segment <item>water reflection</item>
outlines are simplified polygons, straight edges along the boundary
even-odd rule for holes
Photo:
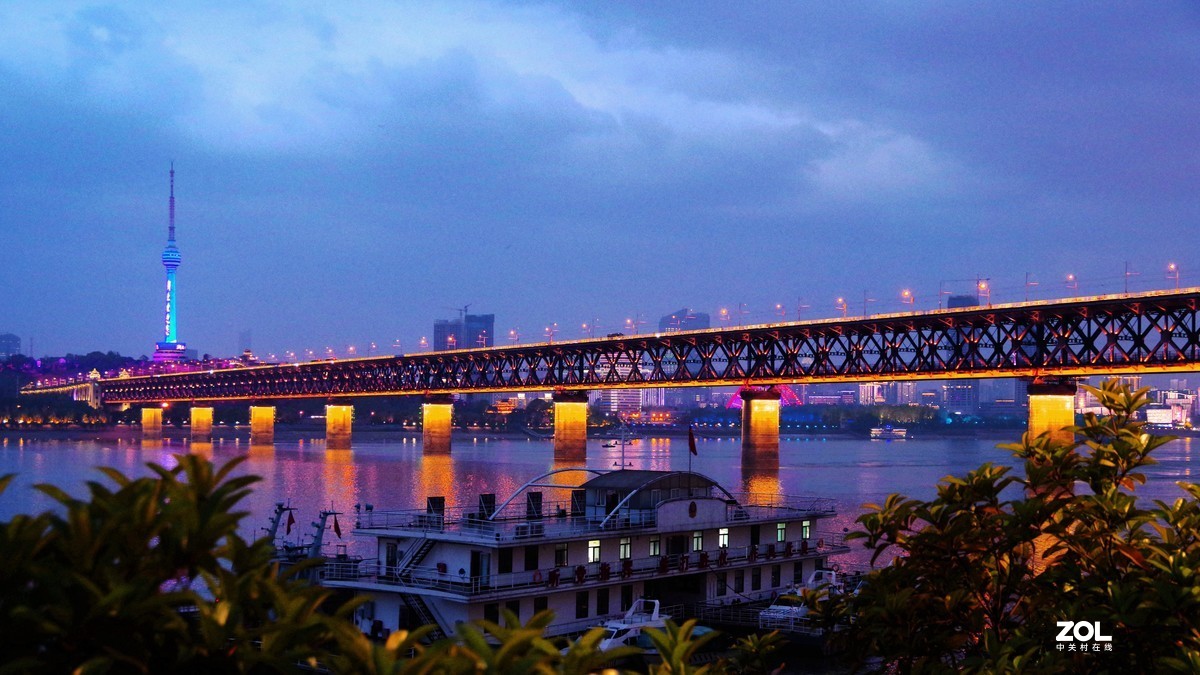
[[[54,507],[52,502],[29,487],[41,481],[59,485],[72,494],[83,495],[87,480],[107,481],[93,467],[110,465],[131,476],[149,475],[146,462],[174,465],[174,455],[189,452],[222,463],[244,454],[249,457],[235,472],[263,477],[242,507],[251,514],[242,524],[247,537],[261,532],[276,501],[289,502],[298,509],[298,523],[309,523],[323,507],[351,514],[355,503],[371,503],[376,510],[424,507],[426,496],[446,496],[447,506],[475,507],[481,493],[494,493],[501,502],[529,480],[550,470],[584,467],[610,471],[623,462],[632,469],[686,469],[690,462],[686,437],[644,438],[623,447],[592,440],[586,458],[555,458],[551,442],[521,438],[498,438],[479,435],[455,437],[451,454],[423,455],[419,438],[411,434],[356,433],[350,449],[332,448],[311,434],[277,435],[275,445],[250,445],[245,439],[219,438],[210,443],[190,443],[170,436],[164,441],[142,442],[130,433],[9,435],[0,437],[0,474],[17,473],[14,483],[0,498],[0,519]],[[698,438],[698,455],[690,457],[693,470],[711,477],[732,491],[834,497],[841,513],[835,528],[849,527],[865,502],[881,503],[892,491],[928,499],[943,475],[960,475],[986,461],[1011,465],[1012,457],[991,439],[918,439],[890,443],[840,437],[816,438],[783,438],[778,457],[744,457],[738,439]],[[1148,483],[1137,491],[1142,498],[1172,500],[1183,495],[1173,482],[1194,476],[1193,438],[1172,441],[1154,454],[1160,463],[1146,468]],[[579,482],[587,477],[575,472],[561,475],[559,483]],[[349,522],[342,521],[347,540]]]

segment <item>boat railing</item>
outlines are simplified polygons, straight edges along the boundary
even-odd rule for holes
[[[513,541],[552,536],[559,537],[620,530],[650,529],[656,525],[657,515],[655,509],[623,509],[611,517],[590,516],[571,511],[571,502],[548,502],[539,514],[528,514],[490,519],[477,511],[464,508],[449,508],[440,511],[416,510],[390,511],[373,511],[361,514],[356,524],[356,529],[445,532],[492,541]],[[828,498],[803,498],[761,494],[739,495],[727,505],[726,517],[729,522],[747,523],[809,515],[817,517],[835,514],[835,501]]]
[[[619,530],[653,528],[656,524],[656,513],[651,510],[629,510],[607,520],[601,517],[572,513],[568,502],[545,504],[543,515],[526,515],[518,517],[505,517],[489,520],[480,513],[464,509],[447,509],[441,513],[417,510],[397,511],[374,511],[361,514],[356,524],[356,529],[421,531],[425,533],[446,532],[491,541],[511,541],[554,536],[558,537]]]
[[[625,616],[625,612],[618,612],[565,623],[554,622],[548,630],[548,635],[557,635],[576,636],[581,635],[591,629],[603,626],[606,622],[622,620]],[[660,617],[672,620],[681,624],[685,616],[685,607],[682,603],[668,606],[660,607],[659,613]]]
[[[787,633],[811,636],[821,636],[824,632],[825,628],[812,618],[792,616],[762,615],[764,607],[760,604],[751,605],[733,604],[721,605],[710,603],[700,603],[689,607],[689,615],[706,624],[710,624],[777,630]]]
[[[471,575],[466,568],[452,569],[444,564],[426,566],[380,565],[378,558],[359,562],[329,559],[323,569],[323,578],[333,581],[362,581],[387,585],[436,590],[469,596],[539,588],[554,588],[670,576],[701,571],[719,571],[723,568],[798,558],[822,557],[849,552],[841,534],[813,532],[810,538],[747,546],[587,563],[504,573]]]

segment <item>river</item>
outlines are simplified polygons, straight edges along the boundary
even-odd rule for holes
[[[327,534],[330,545],[345,544],[349,553],[365,553],[350,535],[355,504],[372,504],[377,510],[424,507],[426,496],[445,496],[448,505],[476,505],[479,493],[496,493],[501,501],[527,481],[546,471],[568,465],[555,462],[550,441],[456,431],[451,455],[424,456],[418,434],[357,431],[351,450],[327,450],[320,431],[298,431],[281,428],[272,447],[254,447],[232,430],[209,446],[191,446],[184,436],[170,436],[159,444],[141,443],[135,429],[99,432],[41,432],[0,434],[0,474],[17,473],[15,481],[0,498],[0,520],[53,507],[53,502],[30,487],[37,483],[51,483],[82,496],[87,480],[105,480],[94,467],[110,466],[132,475],[147,475],[146,462],[173,465],[175,454],[193,450],[220,462],[248,454],[239,472],[263,477],[243,507],[252,514],[243,522],[243,534],[261,533],[277,500],[296,506],[299,529],[293,535],[311,533],[308,524],[323,507],[340,511],[344,540]],[[822,529],[837,531],[852,527],[864,503],[880,502],[893,491],[920,498],[933,497],[937,481],[948,474],[961,475],[985,462],[1011,464],[1011,454],[995,447],[1008,438],[918,438],[886,442],[834,435],[783,437],[778,468],[743,468],[740,441],[734,438],[701,438],[691,468],[715,479],[733,492],[762,492],[834,498],[839,515]],[[1148,484],[1137,491],[1142,498],[1172,500],[1183,494],[1173,483],[1200,475],[1200,460],[1193,451],[1198,439],[1181,438],[1155,452],[1158,464],[1147,468]],[[689,457],[686,437],[642,438],[624,449],[624,461],[631,469],[687,469]],[[604,448],[601,440],[590,440],[586,465],[598,469],[613,469],[621,463],[621,448]],[[850,562],[861,562],[867,556],[855,552]]]

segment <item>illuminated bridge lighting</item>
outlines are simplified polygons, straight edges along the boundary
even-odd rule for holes
[[[699,386],[1029,376],[1084,376],[1096,374],[1195,370],[1200,368],[1200,287],[1184,290],[879,315],[854,319],[834,319],[461,350],[106,379],[93,383],[105,403],[305,398],[436,393]]]

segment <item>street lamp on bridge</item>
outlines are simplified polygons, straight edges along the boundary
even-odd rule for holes
[[[1178,290],[1180,286],[1180,270],[1176,263],[1168,263],[1167,270],[1167,280],[1175,280],[1175,289]]]

